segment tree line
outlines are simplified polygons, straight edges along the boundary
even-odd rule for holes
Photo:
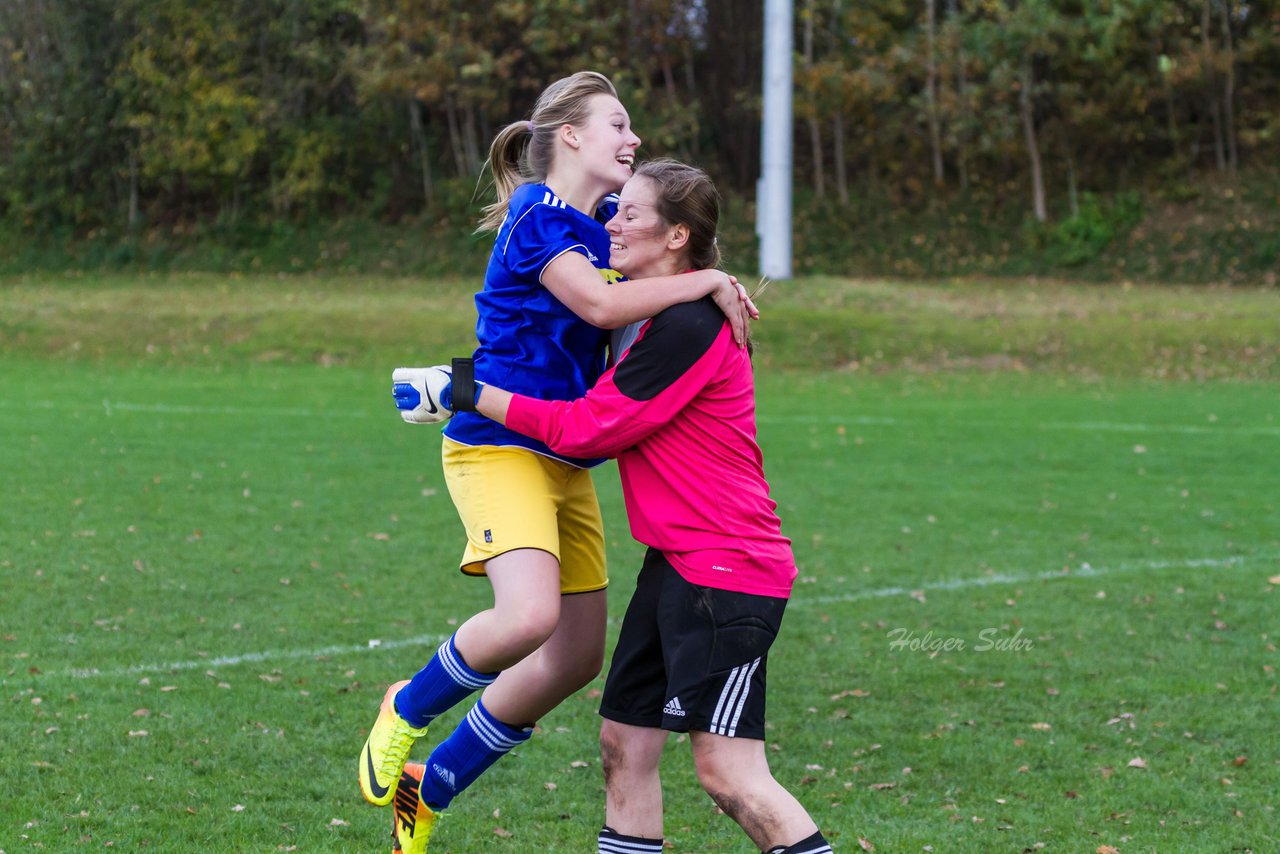
[[[704,165],[727,192],[750,195],[758,172],[763,0],[338,0],[4,0],[0,5],[0,223],[60,235],[206,222],[360,215],[391,219],[469,207],[494,130],[527,114],[543,85],[575,69],[596,68],[615,80],[649,155],[673,155]],[[1015,200],[1040,221],[1078,207],[1083,194],[1124,185],[1176,184],[1201,174],[1274,164],[1280,151],[1280,3],[1239,0],[796,0],[795,67],[796,182],[806,193],[839,204],[865,186],[909,204],[961,192]]]

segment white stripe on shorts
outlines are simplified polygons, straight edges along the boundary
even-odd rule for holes
[[[736,728],[750,692],[750,680],[761,662],[762,657],[757,657],[751,664],[735,667],[729,674],[712,717],[710,729],[711,734],[725,735],[732,737],[736,735]]]

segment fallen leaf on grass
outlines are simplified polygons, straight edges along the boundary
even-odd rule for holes
[[[1280,586],[1280,575],[1276,575],[1268,578],[1268,583],[1275,585]]]
[[[504,839],[512,837],[512,832],[501,827],[493,828],[493,833],[494,835]]]
[[[1128,762],[1128,767],[1140,769],[1144,770],[1148,767],[1146,761],[1140,757],[1136,757]]]
[[[874,783],[869,785],[868,788],[874,790],[886,790],[894,788],[898,785],[894,782],[883,782],[881,783]]]
[[[349,826],[350,823],[346,821],[339,818],[332,818],[329,824],[330,827],[342,827]]]
[[[870,852],[875,851],[875,846],[865,838],[859,837],[858,840],[859,846],[865,851]]]
[[[846,690],[830,696],[831,701],[837,701],[849,697],[856,697],[860,698],[870,696],[870,692],[864,690],[859,688],[848,690]]]
[[[1050,731],[1052,728],[1051,724],[1044,722],[1036,722],[1031,725],[1031,729],[1039,731]]]
[[[1120,854],[1119,849],[1109,845],[1101,845],[1096,850],[1096,854]]]

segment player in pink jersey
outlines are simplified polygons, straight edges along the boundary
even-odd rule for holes
[[[589,468],[604,460],[561,456],[541,443],[471,413],[452,419],[441,447],[444,478],[468,537],[459,566],[468,575],[488,577],[494,603],[465,620],[413,677],[390,685],[357,761],[359,786],[369,803],[393,806],[397,851],[425,854],[438,815],[503,757],[530,739],[537,721],[599,674],[605,651],[607,577],[602,523]],[[603,225],[613,214],[615,194],[630,177],[639,139],[611,81],[599,73],[583,70],[545,88],[527,121],[512,122],[500,131],[491,146],[489,164],[497,195],[481,226],[496,233],[484,284],[476,299],[478,315],[474,368],[479,377],[537,397],[571,399],[582,395],[604,370],[607,331],[676,303],[710,294],[721,301],[744,339],[752,307],[734,278],[719,270],[616,285],[621,276],[608,267],[609,237]],[[393,395],[409,403],[400,415],[412,424],[444,421],[422,381],[433,369],[403,368],[393,372]],[[402,774],[411,750],[437,716],[464,701],[474,703],[453,731],[435,745],[426,763]]]
[[[599,853],[661,854],[663,838],[660,760],[668,732],[688,732],[700,784],[766,854],[824,854],[833,850],[801,804],[771,776],[764,748],[766,662],[797,572],[789,540],[782,535],[756,443],[754,388],[749,349],[736,345],[723,315],[706,299],[667,308],[642,325],[637,338],[585,396],[573,401],[549,401],[511,393],[487,384],[474,389],[456,368],[444,405],[481,413],[566,455],[617,457],[633,535],[649,548],[624,620],[603,695],[601,744],[607,796],[606,823],[598,838]],[[714,268],[720,260],[715,240],[719,207],[716,189],[702,171],[669,160],[642,165],[621,192],[617,214],[608,224],[611,266],[632,278]]]

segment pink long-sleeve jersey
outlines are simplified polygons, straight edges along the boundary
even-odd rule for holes
[[[507,415],[507,426],[546,443],[556,453],[575,457],[616,456],[632,532],[639,542],[660,550],[683,577],[694,584],[773,597],[788,597],[797,571],[789,539],[783,535],[764,474],[756,434],[753,374],[747,351],[736,346],[727,322],[710,299],[670,307],[649,321],[619,363],[605,373],[583,399],[550,402],[516,394]]]

